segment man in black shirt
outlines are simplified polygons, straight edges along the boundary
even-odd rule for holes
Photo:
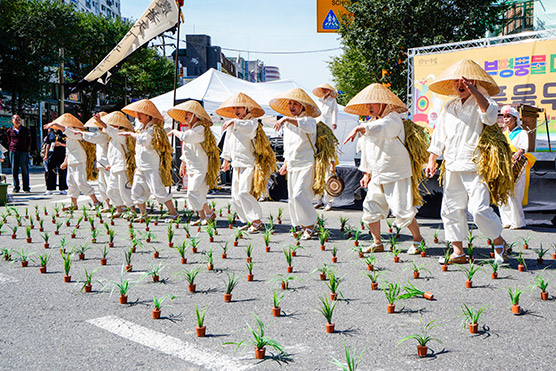
[[[19,175],[20,168],[22,176],[23,188],[25,193],[30,193],[29,174],[29,153],[31,141],[31,137],[30,130],[26,127],[22,125],[22,121],[19,115],[15,114],[12,117],[13,126],[7,130],[8,146],[13,178],[14,193],[18,193],[20,190]]]
[[[62,131],[50,129],[44,140],[47,144],[44,160],[46,165],[46,190],[45,195],[52,195],[56,189],[57,183],[61,194],[67,194],[67,182],[66,184],[67,169],[61,169],[60,166],[64,161],[66,153],[66,137]]]

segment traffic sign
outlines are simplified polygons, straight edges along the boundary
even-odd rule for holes
[[[340,22],[342,15],[347,14],[348,12],[344,5],[350,2],[347,0],[317,0],[317,32],[322,33],[326,33],[337,32],[340,27]]]

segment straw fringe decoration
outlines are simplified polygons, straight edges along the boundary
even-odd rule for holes
[[[215,188],[217,178],[220,172],[220,151],[217,145],[216,140],[212,131],[208,126],[204,125],[204,140],[201,144],[202,149],[204,150],[208,157],[208,168],[207,175],[205,179],[207,185],[209,189]]]
[[[95,166],[96,158],[96,144],[88,142],[84,140],[79,140],[82,146],[85,151],[87,159],[86,161],[87,181],[92,181],[98,179],[98,172]]]
[[[136,143],[136,139],[130,136],[126,138],[126,148],[123,149],[126,155],[125,163],[126,165],[126,173],[127,181],[131,184],[133,184],[133,180],[134,174],[136,168],[135,153]]]
[[[424,166],[428,161],[429,154],[427,150],[429,145],[428,137],[424,128],[419,126],[409,119],[403,121],[406,141],[406,147],[410,157],[412,172],[411,183],[412,181],[413,206],[421,206],[423,203],[422,197],[419,190],[419,185],[425,178]]]
[[[154,125],[154,132],[152,142],[153,147],[155,148],[159,156],[160,160],[160,174],[163,185],[167,187],[172,185],[172,148],[167,135],[163,127],[163,123],[161,120],[153,119]]]
[[[312,189],[315,194],[319,195],[323,194],[326,182],[326,172],[331,162],[337,163],[339,150],[338,148],[339,143],[332,130],[332,129],[322,122],[318,122],[317,127],[316,152],[315,155],[315,169],[314,167],[315,179]]]
[[[497,124],[490,126],[486,126],[480,136],[477,148],[479,152],[479,157],[477,161],[478,172],[487,184],[490,192],[492,204],[506,204],[508,199],[514,192],[514,186],[513,175],[511,167],[511,160],[512,156],[510,148],[506,138]]]
[[[275,154],[265,133],[262,124],[259,123],[253,145],[254,149],[255,167],[251,193],[256,199],[266,195],[268,181],[272,173],[278,170]]]

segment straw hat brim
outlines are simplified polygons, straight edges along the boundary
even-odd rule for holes
[[[162,114],[160,112],[156,107],[153,102],[147,99],[144,99],[139,101],[134,102],[122,108],[122,111],[127,114],[136,118],[137,118],[137,113],[142,113],[152,117],[153,119],[157,119],[163,121],[164,121]]]
[[[338,94],[336,90],[330,85],[326,83],[320,85],[313,89],[312,93],[316,96],[320,98],[322,98],[325,94],[325,90],[329,90],[330,92],[330,96],[334,98],[337,98]]]
[[[185,117],[185,113],[188,112],[193,113],[202,124],[209,127],[213,125],[213,123],[210,117],[199,102],[192,100],[190,100],[179,104],[168,110],[168,115],[175,120],[182,123],[186,121]]]
[[[107,124],[114,127],[119,128],[123,128],[127,129],[131,131],[135,131],[133,125],[122,112],[118,111],[115,111],[103,117],[103,121]]]
[[[312,117],[316,117],[320,116],[321,112],[316,104],[306,92],[299,88],[295,88],[288,91],[279,94],[270,101],[269,104],[275,111],[285,116],[291,117],[291,113],[288,106],[289,101],[292,100],[296,101],[300,103],[305,107],[305,111],[307,115]]]
[[[66,113],[54,120],[53,123],[57,124],[64,127],[75,128],[84,129],[85,127],[81,121],[71,114],[70,113]]]
[[[361,116],[365,116],[369,114],[369,111],[367,107],[368,104],[384,104],[392,106],[395,112],[402,113],[407,111],[407,108],[403,102],[393,93],[389,89],[383,85],[378,83],[374,83],[369,85],[350,100],[344,109],[345,112]]]
[[[233,95],[220,105],[216,112],[218,115],[229,118],[234,118],[236,117],[233,111],[233,107],[244,107],[248,110],[250,115],[255,118],[263,116],[265,112],[260,105],[251,98],[245,94],[241,92]]]
[[[492,77],[479,65],[474,61],[467,59],[463,59],[452,65],[442,72],[434,82],[429,85],[429,89],[435,93],[450,96],[456,96],[457,92],[454,88],[454,81],[460,80],[462,76],[470,80],[477,81],[487,92],[491,96],[497,95],[500,91],[499,87]]]
[[[96,128],[101,127],[101,125],[97,123],[93,116],[85,123],[85,125],[84,126],[88,128]],[[105,112],[99,112],[100,117],[103,117],[108,114]]]

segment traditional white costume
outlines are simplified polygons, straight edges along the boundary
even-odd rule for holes
[[[107,193],[114,206],[125,206],[129,208],[133,207],[134,203],[131,194],[131,186],[126,186],[127,182],[126,162],[127,154],[127,138],[119,134],[118,130],[112,126],[108,125],[104,130],[110,138],[108,149],[108,156],[110,168],[110,172],[108,184],[108,189]]]
[[[326,99],[319,97],[316,103],[322,114],[315,120],[318,122],[322,122],[332,129],[333,129],[333,126],[337,125],[338,109],[338,105],[336,99],[330,95]],[[324,192],[323,199],[324,203],[331,206],[335,198],[331,196],[328,193]],[[326,180],[331,176],[330,168],[328,166],[326,174]],[[320,196],[316,195],[319,197],[320,201]]]
[[[67,174],[68,196],[72,198],[78,198],[81,192],[83,195],[90,196],[94,194],[94,189],[87,181],[87,156],[85,150],[79,141],[83,138],[73,132],[72,129],[68,130],[66,128],[65,133],[67,137],[66,146],[68,173]]]
[[[97,166],[98,174],[98,178],[97,182],[100,195],[104,201],[109,200],[110,198],[107,191],[110,172],[107,168],[109,166],[108,153],[108,147],[110,138],[102,130],[97,132],[83,132],[83,140],[96,144],[96,161],[99,166]]]

